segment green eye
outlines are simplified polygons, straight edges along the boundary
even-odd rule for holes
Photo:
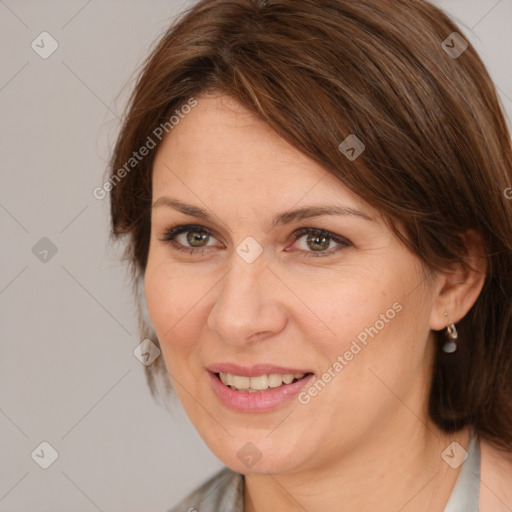
[[[206,231],[199,231],[189,230],[186,236],[187,242],[193,247],[201,247],[205,246],[208,241],[210,234]]]
[[[296,243],[304,238],[305,240],[305,247],[296,249],[307,257],[320,257],[329,256],[342,249],[353,245],[348,240],[331,232],[315,228],[301,228],[294,233],[293,237]]]

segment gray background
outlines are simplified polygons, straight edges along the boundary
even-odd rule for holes
[[[0,45],[3,60],[0,72],[0,136],[2,185],[0,189],[0,224],[3,232],[0,266],[1,347],[0,358],[0,511],[164,511],[222,465],[201,441],[175,398],[168,409],[153,401],[146,386],[142,365],[132,353],[140,342],[134,318],[134,305],[118,249],[108,244],[108,201],[94,199],[92,190],[103,183],[105,168],[134,73],[156,39],[166,29],[173,16],[191,2],[182,1],[102,0],[56,1],[0,0]],[[512,115],[512,0],[444,0],[435,2],[453,15],[486,63],[510,119]],[[42,31],[48,31],[60,46],[47,60],[40,57],[30,45]],[[48,469],[41,469],[30,455],[45,440],[60,454]],[[57,249],[56,254],[33,254],[48,248],[42,238],[47,237]]]

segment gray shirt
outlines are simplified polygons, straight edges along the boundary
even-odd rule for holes
[[[226,467],[215,474],[208,480],[191,493],[168,512],[243,512],[244,496],[244,476]],[[463,463],[455,485],[444,512],[478,512],[478,508],[480,473],[480,449],[477,437],[472,434],[467,449],[468,456]]]

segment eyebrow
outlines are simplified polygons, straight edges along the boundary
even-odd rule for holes
[[[273,229],[277,226],[297,221],[324,215],[355,216],[370,222],[376,222],[375,218],[371,217],[365,213],[352,207],[334,206],[309,206],[283,212],[274,216],[269,230]],[[211,215],[205,210],[197,206],[181,202],[181,201],[164,196],[162,196],[153,203],[152,208],[157,208],[163,206],[172,208],[184,214],[209,221],[213,220]]]

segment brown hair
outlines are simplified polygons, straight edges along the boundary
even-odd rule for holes
[[[441,10],[422,0],[202,0],[182,15],[161,38],[144,65],[133,92],[111,162],[111,211],[113,240],[127,235],[126,256],[131,265],[133,281],[139,283],[144,274],[149,247],[152,167],[156,149],[152,151],[119,180],[119,172],[136,150],[146,144],[158,126],[168,125],[169,116],[192,98],[212,91],[230,95],[264,121],[293,146],[323,166],[360,197],[379,210],[397,235],[431,271],[441,271],[457,261],[465,264],[465,244],[460,234],[472,228],[481,235],[487,256],[488,270],[482,292],[468,314],[457,324],[460,344],[456,354],[446,354],[439,348],[444,335],[439,332],[429,405],[431,417],[442,428],[450,432],[471,424],[479,435],[507,450],[512,450],[512,203],[505,192],[511,186],[512,153],[510,136],[493,83],[471,44],[460,56],[449,55],[442,43],[458,28]],[[337,146],[351,133],[365,143],[365,150],[355,161],[349,161]],[[146,369],[149,386],[155,399],[155,374],[168,378],[161,357]]]

